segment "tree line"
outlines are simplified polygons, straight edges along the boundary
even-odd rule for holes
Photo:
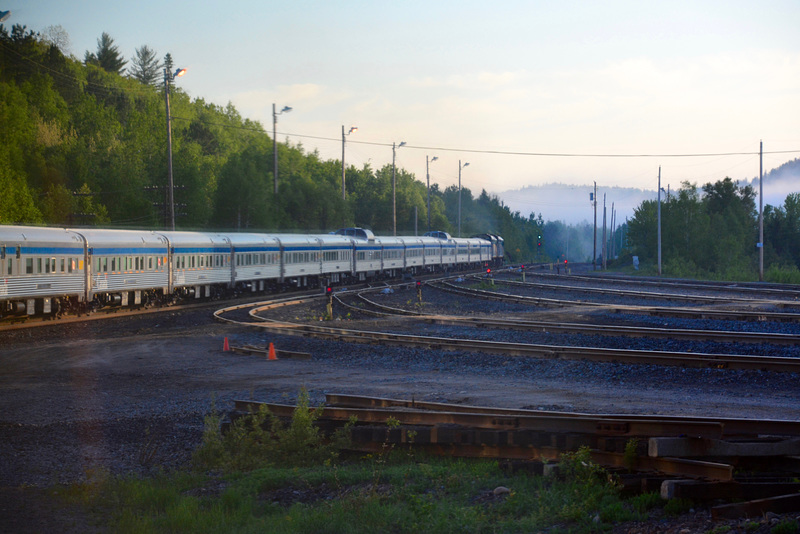
[[[714,183],[707,183],[700,188],[695,184],[683,182],[680,189],[663,199],[661,208],[662,272],[669,276],[734,280],[751,280],[757,278],[759,271],[759,216],[756,204],[757,195],[752,185],[741,185],[728,177]],[[763,211],[764,239],[763,247],[765,279],[779,282],[790,281],[800,284],[800,193],[790,193],[782,206],[765,205]],[[637,255],[640,261],[652,271],[658,262],[658,200],[644,201],[636,210],[628,225],[629,235],[628,249],[622,261],[629,262],[631,255]],[[784,165],[800,169],[800,160],[794,160]]]
[[[166,114],[161,69],[173,70],[173,59],[168,53],[160,63],[154,50],[144,44],[128,62],[108,34],[101,34],[96,51],[86,52],[82,61],[64,53],[65,31],[51,31],[45,36],[17,24],[9,30],[0,24],[0,135],[0,186],[5,193],[0,199],[0,223],[151,228],[165,228],[167,188]],[[171,83],[170,95],[176,228],[324,233],[345,225],[367,226],[380,236],[392,234],[392,165],[374,169],[370,165],[346,167],[346,201],[341,197],[341,160],[323,160],[316,151],[307,152],[301,144],[278,143],[279,175],[278,195],[273,194],[273,141],[259,122],[242,117],[232,104],[223,107],[198,98],[191,100],[185,92]],[[498,198],[462,187],[462,236],[489,232],[502,235],[513,258],[533,258],[540,221],[511,212]],[[427,187],[411,173],[399,167],[396,174],[397,232],[404,235],[427,231]],[[431,228],[455,233],[458,223],[458,187],[431,185]]]
[[[156,52],[145,44],[127,61],[107,33],[100,35],[95,52],[86,52],[82,61],[64,53],[69,36],[57,27],[42,35],[17,24],[9,30],[0,24],[0,197],[0,223],[165,229],[167,188],[166,114],[161,73],[174,67],[171,54],[158,61]],[[242,117],[232,104],[222,107],[199,98],[191,99],[178,87],[170,85],[176,226],[181,229],[317,233],[352,225],[363,226],[382,236],[392,234],[392,167],[346,167],[347,200],[341,198],[341,160],[323,160],[316,151],[307,152],[301,144],[278,143],[280,170],[278,195],[273,194],[273,141],[259,122]],[[701,187],[687,182],[662,202],[662,256],[665,275],[751,280],[758,273],[758,219],[753,188],[727,179]],[[591,261],[604,247],[593,248],[593,228],[587,224],[571,226],[512,211],[495,196],[462,188],[462,236],[491,232],[504,236],[508,260],[519,262],[544,261]],[[782,206],[764,207],[765,263],[772,277],[795,272],[800,264],[800,194],[791,194]],[[629,265],[633,254],[652,272],[657,261],[657,205],[655,200],[643,202],[615,237],[607,236],[606,250],[618,252],[620,265]],[[398,235],[422,234],[427,228],[427,191],[425,183],[401,167],[396,174]],[[458,224],[458,187],[431,185],[431,228],[455,234]],[[789,163],[800,168],[800,159]]]

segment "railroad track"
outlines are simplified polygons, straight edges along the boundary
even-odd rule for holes
[[[466,339],[408,335],[404,334],[355,330],[273,320],[259,315],[277,307],[310,302],[308,299],[263,303],[257,306],[241,305],[218,310],[213,314],[217,320],[257,328],[277,334],[294,335],[352,343],[367,343],[439,350],[492,353],[515,357],[529,357],[543,359],[586,360],[590,361],[722,369],[755,370],[782,372],[800,372],[800,359],[781,357],[712,354],[564,346],[502,342]],[[231,319],[225,315],[244,309],[250,307],[248,320]]]
[[[669,302],[685,302],[720,305],[729,304],[742,304],[768,306],[773,306],[777,308],[797,307],[800,303],[792,300],[781,300],[747,297],[722,297],[707,295],[693,295],[672,293],[636,291],[595,287],[584,287],[559,284],[551,284],[520,281],[494,277],[494,284],[527,289],[538,289],[552,291],[579,293],[609,297],[643,298],[668,301]]]
[[[786,300],[791,299],[800,302],[800,288],[796,285],[783,284],[755,283],[724,282],[712,281],[685,281],[670,279],[661,279],[657,280],[640,277],[611,276],[599,274],[585,275],[558,275],[525,269],[528,275],[543,278],[551,278],[561,280],[572,280],[595,283],[602,282],[623,285],[648,286],[665,288],[695,290],[712,290],[716,292],[732,292],[740,296],[744,294],[751,294],[756,295],[760,298],[765,295],[772,295]]]
[[[605,466],[658,472],[670,475],[724,481],[732,481],[735,468],[742,470],[754,465],[768,465],[773,471],[800,472],[800,421],[620,414],[596,414],[553,412],[482,407],[327,393],[325,403],[314,415],[330,430],[356,420],[349,433],[356,449],[375,451],[387,445],[402,445],[437,454],[523,460],[557,460],[564,453],[588,446],[594,460]],[[278,417],[291,418],[295,406],[238,400],[231,415],[232,420],[265,408]]]
[[[547,333],[567,333],[587,335],[620,336],[638,338],[652,338],[741,343],[766,343],[782,345],[800,345],[800,335],[775,333],[724,331],[684,329],[665,329],[649,327],[641,327],[554,322],[548,321],[536,321],[517,319],[498,319],[487,317],[469,317],[430,315],[415,311],[385,306],[367,298],[364,292],[359,292],[357,298],[379,311],[373,312],[352,306],[340,299],[341,304],[354,310],[388,316],[406,316],[415,317],[420,321],[432,324],[481,328],[505,329]]]
[[[592,302],[564,300],[516,295],[478,289],[467,288],[446,282],[428,284],[438,289],[452,293],[477,298],[537,306],[562,308],[580,306],[589,307],[609,313],[647,315],[652,316],[697,319],[790,322],[800,322],[800,314],[787,312],[773,312],[758,310],[732,310],[677,307],[660,307],[610,304]]]

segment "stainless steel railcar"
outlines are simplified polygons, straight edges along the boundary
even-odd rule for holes
[[[370,230],[348,227],[331,234],[319,235],[182,232],[157,232],[130,230],[74,229],[15,226],[0,226],[0,316],[54,314],[71,309],[79,310],[96,306],[131,306],[189,298],[213,297],[228,291],[268,291],[288,287],[317,287],[324,284],[380,278],[392,278],[401,275],[502,263],[502,238],[488,234],[466,239],[453,238],[445,232],[432,232],[424,236],[375,237]]]

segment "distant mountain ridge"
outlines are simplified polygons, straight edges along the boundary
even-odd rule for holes
[[[594,185],[583,185],[577,186],[558,183],[549,183],[496,193],[498,197],[512,212],[517,212],[526,217],[532,213],[536,216],[541,215],[545,221],[561,221],[567,224],[594,223],[594,213],[590,195],[594,190]],[[626,217],[632,217],[635,209],[645,200],[654,200],[657,196],[655,190],[619,187],[598,187],[597,222],[598,226],[602,226],[603,208],[603,195],[606,194],[607,219],[610,226],[612,202],[617,213],[617,224],[623,223]],[[794,192],[800,192],[800,159],[794,159],[764,174],[764,205],[782,206],[787,195]],[[758,177],[738,180],[739,185],[752,185],[758,194],[759,185]]]

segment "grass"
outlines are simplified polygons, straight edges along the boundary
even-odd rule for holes
[[[338,434],[331,444],[322,439],[313,424],[318,412],[308,406],[308,395],[302,391],[293,420],[284,425],[265,411],[237,421],[225,436],[219,433],[217,416],[209,416],[204,441],[195,454],[192,470],[143,479],[97,477],[68,494],[71,501],[102,512],[110,519],[109,530],[124,533],[159,532],[182,533],[252,532],[307,533],[434,532],[438,533],[527,532],[547,529],[551,532],[594,532],[608,530],[615,522],[644,519],[649,510],[662,503],[655,493],[623,500],[613,477],[591,461],[588,448],[562,456],[559,478],[506,473],[496,461],[425,457],[388,444],[378,453],[345,457],[337,453],[345,438]],[[509,489],[496,495],[494,489],[502,486]]]

